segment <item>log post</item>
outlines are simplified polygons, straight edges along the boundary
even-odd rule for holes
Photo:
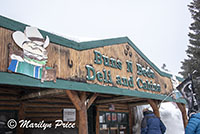
[[[86,99],[87,99],[86,92],[81,92],[81,94],[80,99],[82,103],[81,110],[79,112],[79,128],[81,128],[80,132],[78,133],[81,134],[88,134],[88,121],[87,114]]]
[[[83,106],[81,111],[79,111],[79,134],[88,134],[88,121],[87,123],[88,120],[87,115],[87,111],[86,106]]]
[[[20,106],[18,114],[18,118],[19,122],[20,120],[24,120],[25,118],[25,105],[23,101],[20,101]],[[24,134],[24,129],[19,127],[19,126],[18,124],[17,131],[19,134]]]
[[[133,121],[135,117],[133,115],[133,111],[134,113],[133,109],[134,108],[129,106],[129,124],[131,125],[128,125],[132,127],[133,125]],[[130,134],[134,133],[133,132],[133,129],[130,129]]]
[[[184,128],[186,128],[188,121],[187,117],[186,112],[185,104],[177,103],[176,103],[180,110],[182,114],[182,116]]]
[[[158,106],[158,102],[155,100],[149,99],[148,102],[152,108],[155,115],[160,118],[159,107]]]
[[[86,99],[87,97],[85,92],[81,92],[81,96],[79,97],[77,93],[78,92],[67,90],[66,89],[66,93],[74,105],[78,111],[79,117],[79,134],[88,134],[88,129],[87,110],[86,103],[85,105]]]
[[[89,108],[95,100],[97,98],[97,94],[96,93],[92,95],[89,100],[87,104],[87,109],[89,109]]]

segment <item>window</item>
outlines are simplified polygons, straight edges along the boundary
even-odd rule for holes
[[[128,124],[128,113],[124,112],[109,112],[111,111],[106,112],[100,111],[99,116],[99,134],[128,134],[129,127]]]

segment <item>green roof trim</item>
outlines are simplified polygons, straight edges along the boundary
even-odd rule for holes
[[[176,78],[179,82],[183,82],[185,79],[178,76],[176,76]]]
[[[57,35],[44,31],[39,29],[39,30],[44,37],[47,36],[49,36],[51,42],[54,43],[64,46],[69,47],[74,49],[78,49],[79,45],[77,42],[73,41]],[[2,16],[0,14],[0,27],[6,28],[13,31],[24,31],[25,27],[28,26],[28,25],[18,22]]]
[[[18,85],[21,86],[28,86],[44,88],[52,88],[74,90],[92,92],[102,93],[113,94],[131,96],[143,98],[149,98],[161,100],[165,99],[168,101],[173,101],[186,104],[186,100],[182,99],[175,100],[170,97],[166,99],[166,95],[153,94],[151,93],[143,92],[135,90],[130,90],[122,88],[113,87],[97,85],[98,84],[91,84],[80,82],[71,81],[58,79],[56,83],[50,82],[46,82],[42,84],[39,80],[26,76],[18,74],[2,72],[0,72],[0,84]],[[49,36],[50,39],[52,43],[58,44],[67,47],[80,51],[96,48],[101,47],[119,44],[126,43],[128,43],[140,56],[162,76],[170,78],[172,77],[172,75],[167,73],[163,72],[144,55],[135,45],[128,37],[124,37],[101,40],[84,42],[79,43],[51,33],[44,31],[39,29],[42,35],[45,36]],[[1,27],[14,31],[24,31],[24,30],[27,25],[10,19],[2,16],[0,14],[0,27]]]
[[[118,38],[108,39],[95,41],[81,42],[80,45],[80,50],[90,49],[99,47],[113,45],[125,43],[128,43],[140,56],[148,63],[162,76],[164,76],[170,78],[172,77],[172,74],[170,74],[163,72],[153,63],[144,55],[128,37],[120,37],[122,38]]]
[[[172,75],[161,71],[158,67],[154,64],[140,51],[128,37],[124,37],[109,39],[93,41],[83,42],[79,43],[65,38],[48,32],[41,30],[40,31],[43,36],[49,36],[51,42],[54,43],[71,48],[78,50],[85,50],[95,48],[112,45],[124,43],[128,43],[144,60],[148,63],[162,76],[164,76],[170,78],[172,77]],[[0,27],[2,27],[15,31],[19,30],[20,31],[24,31],[25,27],[28,26],[28,25],[12,20],[2,16],[0,16]]]
[[[80,82],[71,81],[65,80],[57,79],[56,83],[52,82],[47,82],[41,83],[41,81],[24,75],[12,73],[2,72],[0,72],[0,84],[16,85],[21,86],[37,87],[42,88],[52,88],[67,90],[74,90],[90,92],[101,93],[112,94],[130,96],[144,98],[148,98],[153,99],[162,100],[166,99],[166,101],[171,101],[181,103],[187,104],[186,103],[185,99],[180,99],[174,100],[174,99],[170,97],[166,98],[167,96],[165,95],[155,94],[144,92],[139,91],[135,90],[131,90],[122,88],[113,87],[97,85],[98,84],[91,84]]]

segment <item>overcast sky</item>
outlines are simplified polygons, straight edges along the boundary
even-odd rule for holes
[[[181,63],[186,57],[185,49],[186,50],[189,43],[188,35],[190,23],[192,22],[190,13],[187,6],[191,0],[1,0],[0,9],[0,15],[19,21],[26,24],[37,27],[43,30],[81,41],[104,39],[127,36],[157,67],[161,68],[162,64],[165,63],[168,70],[177,75],[180,70]]]

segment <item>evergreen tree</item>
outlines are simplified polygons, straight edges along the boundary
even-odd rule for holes
[[[193,79],[193,86],[196,92],[198,97],[198,101],[200,102],[200,96],[199,98],[200,92],[200,0],[192,0],[194,1],[189,4],[191,5],[188,5],[189,9],[190,13],[191,11],[191,16],[193,20],[193,23],[191,23],[190,28],[189,26],[191,33],[190,31],[188,35],[189,37],[189,43],[188,48],[186,51],[188,58],[189,59],[183,59],[185,60],[181,62],[182,64],[181,69],[184,71],[178,73],[180,73],[185,78],[187,78],[189,74],[191,74]]]
[[[188,6],[191,13],[192,19],[194,20],[190,27],[189,27],[191,32],[189,32],[188,37],[189,35],[190,40],[189,38],[190,45],[188,45],[188,49],[186,51],[188,58],[189,59],[183,59],[185,60],[180,63],[182,63],[182,67],[180,68],[184,71],[180,72],[179,72],[184,78],[188,77],[188,74],[192,74],[196,69],[196,74],[195,72],[194,77],[196,77],[200,76],[200,0],[193,0]]]

